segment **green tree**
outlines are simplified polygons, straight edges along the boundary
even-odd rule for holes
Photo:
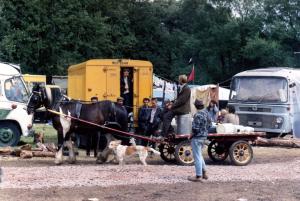
[[[105,47],[110,45],[107,33],[109,28],[101,14],[101,12],[97,10],[90,12],[82,1],[77,0],[57,1],[45,0],[41,1],[37,0],[12,0],[12,1],[2,1],[2,8],[1,17],[5,31],[0,43],[2,60],[18,63],[24,67],[25,71],[39,73],[52,74],[65,74],[68,65],[90,58],[104,56],[107,50]]]

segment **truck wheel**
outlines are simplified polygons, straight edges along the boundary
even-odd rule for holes
[[[240,141],[234,142],[231,146],[229,152],[231,160],[234,165],[240,166],[244,166],[250,163],[253,157],[253,151],[251,146],[248,142],[241,140]]]
[[[0,147],[9,146],[16,146],[18,143],[20,139],[21,134],[19,129],[18,129],[17,125],[11,122],[0,122]]]
[[[159,146],[159,150],[161,154],[161,158],[165,161],[170,163],[174,163],[176,161],[175,156],[175,146],[168,144],[162,144]]]
[[[229,152],[228,153],[228,149],[225,144],[215,141],[211,141],[209,145],[208,146],[208,154],[211,160],[213,160],[215,162],[221,162],[225,160],[228,156]]]
[[[176,146],[175,153],[175,157],[178,164],[182,165],[189,166],[194,164],[194,161],[192,149],[190,142],[191,141],[186,140],[181,142]]]

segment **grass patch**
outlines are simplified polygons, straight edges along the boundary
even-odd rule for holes
[[[52,125],[42,124],[34,124],[33,128],[37,134],[38,133],[40,132],[44,133],[44,137],[45,143],[53,143],[57,144],[57,133],[55,129],[54,129]],[[28,137],[22,136],[21,137],[21,144],[29,144],[33,145],[33,136]]]

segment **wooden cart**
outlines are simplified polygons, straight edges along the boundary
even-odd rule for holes
[[[248,164],[252,161],[253,155],[253,151],[251,145],[258,137],[265,136],[265,133],[261,132],[254,132],[247,134],[218,134],[214,133],[208,135],[208,141],[210,142],[207,149],[210,159],[216,162],[220,162],[226,160],[229,155],[233,165],[244,166]],[[175,135],[177,136],[170,137],[165,141],[168,143],[163,143],[159,146],[161,154],[162,159],[168,162],[176,162],[182,165],[193,165],[194,161],[192,151],[190,144],[190,140],[188,140],[188,135]]]

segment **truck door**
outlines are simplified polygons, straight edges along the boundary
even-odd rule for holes
[[[117,97],[121,96],[120,95],[120,67],[118,66],[106,66],[104,72],[105,70],[106,76],[106,91],[103,96],[107,100],[116,101]]]
[[[151,98],[148,96],[152,94],[152,71],[151,67],[138,67],[140,68],[135,67],[134,70],[134,85],[133,104],[135,106],[141,106],[143,101],[143,98]],[[138,108],[136,107],[134,107],[134,119],[137,119],[137,112]]]

